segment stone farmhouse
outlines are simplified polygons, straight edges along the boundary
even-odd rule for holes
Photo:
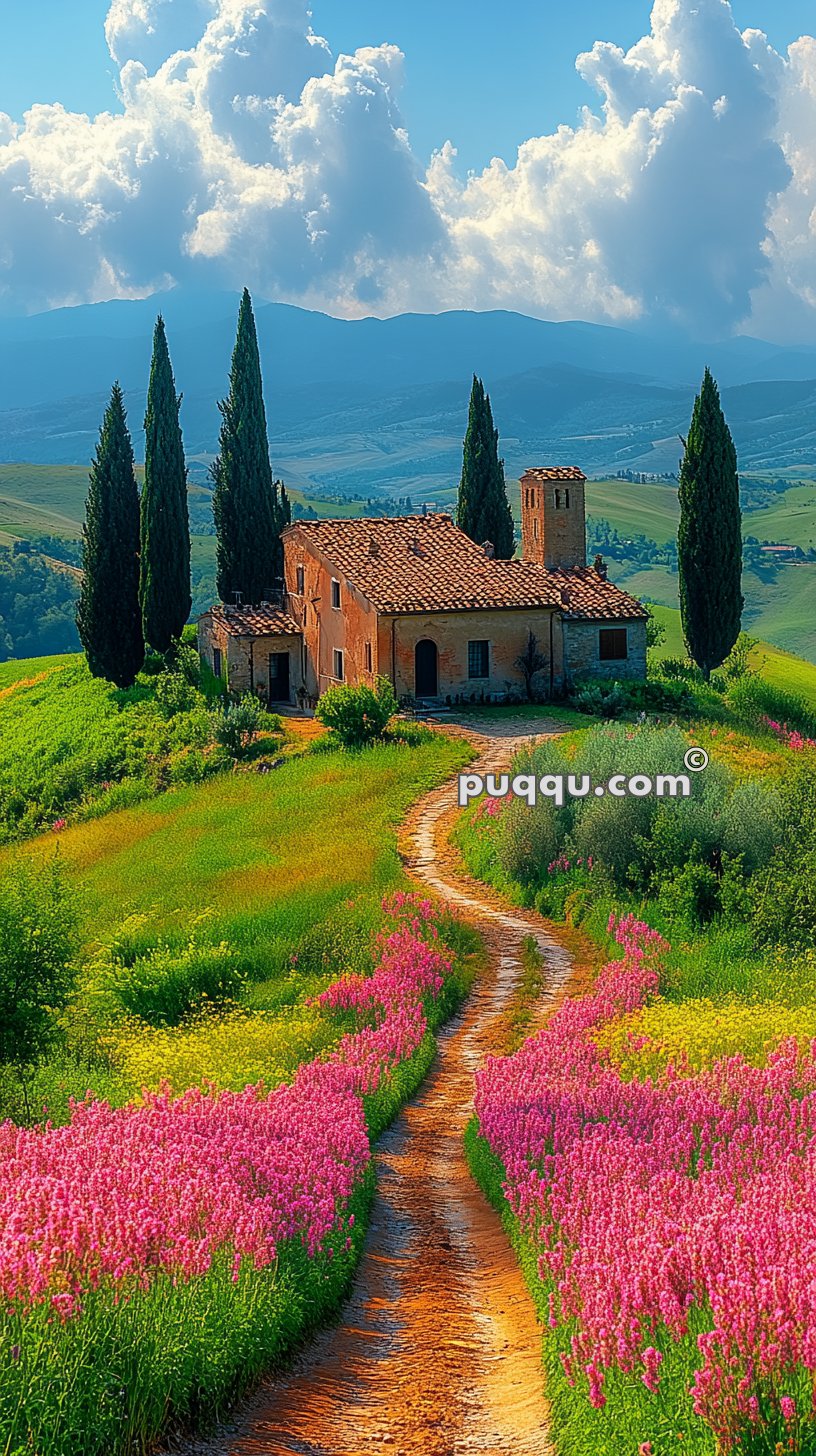
[[[646,612],[642,604],[609,581],[602,563],[590,568],[586,563],[585,476],[578,468],[529,469],[522,478],[522,559],[495,560],[491,544],[476,545],[443,513],[398,518],[328,519],[295,522],[284,531],[284,586],[259,606],[216,605],[199,619],[199,645],[202,657],[232,691],[254,691],[270,703],[312,706],[332,684],[371,682],[379,675],[389,678],[399,700],[438,705],[501,700],[524,693],[524,678],[517,664],[531,630],[546,664],[536,680],[542,695],[556,695],[577,677],[643,678],[646,670]]]

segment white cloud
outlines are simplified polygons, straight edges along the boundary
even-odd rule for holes
[[[789,180],[782,149],[774,136],[781,60],[756,32],[740,35],[725,0],[655,0],[651,34],[627,52],[602,41],[577,59],[578,70],[602,97],[602,117],[587,110],[579,127],[525,142],[512,169],[497,160],[483,173],[457,186],[448,151],[437,157],[430,176],[431,193],[447,222],[464,267],[449,274],[493,301],[561,317],[582,316],[619,321],[661,316],[707,332],[730,328],[750,311],[751,291],[761,284],[768,266],[765,250],[769,205]]]
[[[313,34],[307,5],[295,0],[113,0],[106,27],[111,53],[120,65],[122,115],[74,116],[59,106],[35,106],[17,128],[0,116],[0,306],[17,309],[146,290],[170,280],[198,279],[237,286],[247,281],[266,294],[316,298],[357,311],[380,295],[380,269],[392,263],[404,270],[443,242],[443,231],[407,142],[398,109],[402,57],[393,47],[368,48],[333,60],[325,41]]]
[[[19,127],[0,113],[0,307],[19,309],[149,290],[173,280],[239,285],[340,313],[447,307],[510,307],[555,318],[576,316],[611,321],[671,319],[699,332],[722,333],[753,316],[769,333],[813,327],[816,293],[816,41],[804,38],[780,57],[756,29],[739,34],[727,0],[654,0],[650,33],[628,51],[601,40],[576,65],[600,102],[573,126],[524,142],[512,167],[496,159],[479,175],[459,176],[454,143],[445,142],[422,177],[399,114],[403,57],[388,44],[336,57],[313,31],[307,0],[112,0],[105,25],[109,49],[119,68],[123,113],[89,118],[53,105],[34,106]]]

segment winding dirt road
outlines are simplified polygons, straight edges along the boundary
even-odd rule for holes
[[[455,813],[456,783],[424,798],[405,827],[401,852],[414,878],[459,907],[484,935],[490,961],[461,1014],[439,1035],[439,1054],[426,1083],[380,1142],[376,1155],[378,1191],[363,1258],[340,1323],[315,1339],[286,1374],[266,1381],[217,1437],[184,1446],[186,1456],[358,1456],[381,1452],[401,1456],[448,1456],[481,1452],[499,1456],[549,1456],[548,1415],[542,1387],[539,1329],[523,1280],[498,1219],[469,1177],[461,1136],[472,1109],[473,1074],[488,1053],[502,1051],[505,1012],[521,973],[523,939],[534,934],[549,972],[542,1010],[549,1010],[572,972],[569,953],[549,936],[537,915],[513,910],[462,874],[446,845],[446,830]],[[517,745],[558,726],[539,723],[517,736],[479,736],[479,771],[504,769]]]

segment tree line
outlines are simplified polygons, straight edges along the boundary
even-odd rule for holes
[[[186,469],[180,420],[181,396],[177,394],[163,317],[155,325],[145,421],[145,469],[140,495],[122,388],[114,382],[91,469],[82,544],[83,581],[77,611],[77,626],[91,672],[123,688],[133,684],[149,649],[166,656],[177,645],[191,610],[190,537]],[[211,469],[217,544],[217,590],[221,600],[257,604],[281,576],[282,567],[281,532],[292,516],[283,482],[272,478],[257,333],[250,294],[243,290],[226,400],[220,401],[219,453]]]

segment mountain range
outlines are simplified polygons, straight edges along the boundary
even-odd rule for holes
[[[744,470],[770,471],[816,465],[816,347],[783,347],[745,336],[703,345],[678,334],[651,334],[578,322],[551,323],[508,312],[463,312],[348,321],[282,304],[256,301],[274,467],[289,482],[320,494],[431,497],[458,478],[471,375],[478,372],[489,388],[509,474],[533,463],[576,463],[595,476],[627,469],[660,473],[676,470],[696,391],[706,363],[717,376]],[[153,324],[158,310],[165,315],[178,388],[184,393],[182,419],[194,477],[204,477],[207,461],[218,447],[218,399],[226,393],[238,295],[176,291],[142,300],[101,303],[0,320],[0,460],[83,465],[90,459],[110,384],[118,377],[125,391],[137,457],[143,448],[141,430]]]

